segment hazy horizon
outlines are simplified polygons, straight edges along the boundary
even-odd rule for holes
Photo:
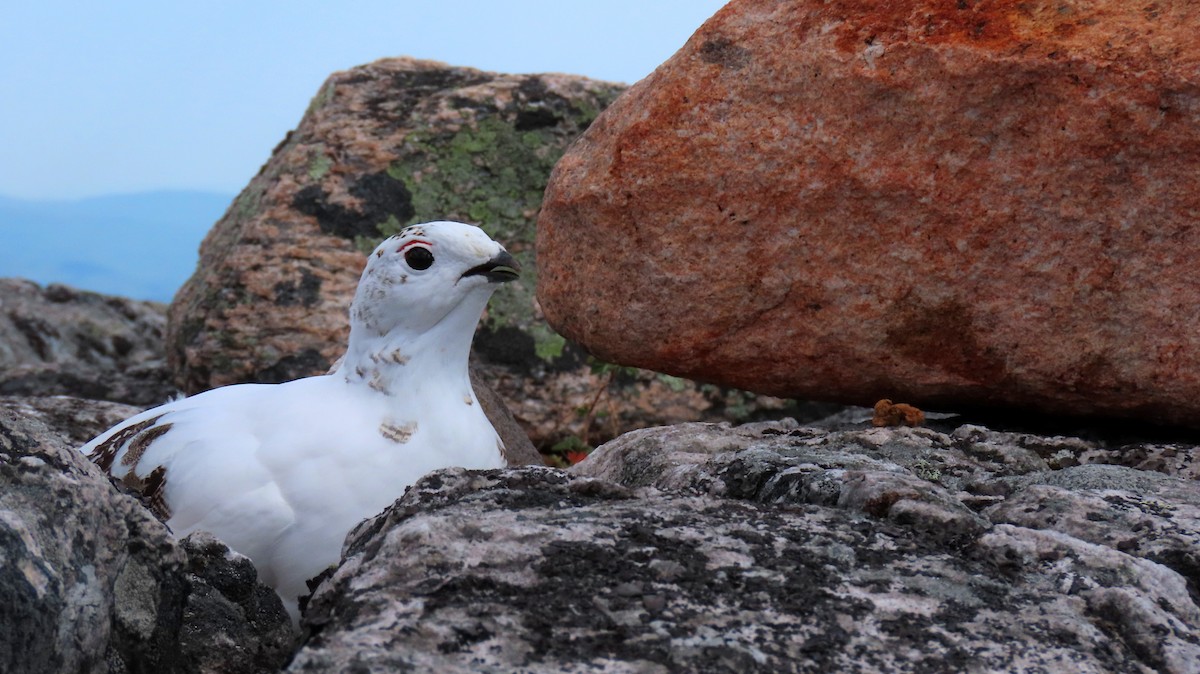
[[[25,278],[42,284],[61,283],[81,289],[133,298],[169,302],[180,285],[195,271],[200,243],[210,228],[224,213],[236,195],[194,190],[154,190],[139,193],[117,194],[66,200],[33,200],[0,196],[0,276]]]

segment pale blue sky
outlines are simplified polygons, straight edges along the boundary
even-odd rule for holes
[[[284,134],[295,126],[313,94],[329,73],[384,57],[408,55],[507,73],[564,72],[633,83],[675,52],[702,23],[724,4],[723,0],[523,0],[511,2],[459,0],[317,2],[309,0],[211,0],[203,2],[46,0],[8,3],[0,13],[0,196],[57,199],[161,189],[191,189],[235,193],[251,178]]]

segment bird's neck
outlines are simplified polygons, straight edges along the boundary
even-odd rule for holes
[[[384,331],[376,327],[360,323],[352,326],[347,353],[336,375],[344,378],[347,383],[365,385],[381,394],[394,396],[402,392],[418,395],[432,392],[436,389],[449,386],[456,391],[464,386],[470,391],[468,360],[474,331],[487,300],[486,296],[475,302],[464,301],[432,327],[416,330],[398,324]]]

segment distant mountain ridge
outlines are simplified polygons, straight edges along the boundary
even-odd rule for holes
[[[45,284],[55,282],[89,290],[135,298],[168,302],[197,266],[199,244],[209,229],[225,212],[235,195],[200,191],[161,191],[111,195],[74,200],[26,200],[0,196],[0,276],[24,277]]]

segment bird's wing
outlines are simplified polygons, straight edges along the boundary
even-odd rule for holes
[[[89,442],[81,450],[110,475],[132,489],[180,536],[198,530],[212,531],[236,550],[253,558],[266,558],[275,538],[295,521],[295,513],[282,495],[274,476],[258,457],[262,443],[261,408],[276,393],[272,385],[238,385],[216,389],[152,409],[135,416]]]

